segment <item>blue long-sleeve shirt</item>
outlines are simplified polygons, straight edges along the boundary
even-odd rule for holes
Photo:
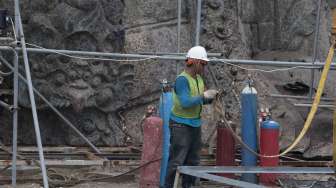
[[[203,103],[203,97],[201,96],[193,96],[195,97],[190,96],[190,90],[188,80],[183,76],[179,76],[176,80],[174,89],[176,94],[179,99],[180,103],[183,108],[186,108],[191,107],[197,105],[202,105]],[[185,124],[193,127],[197,127],[201,126],[201,122],[202,123],[200,118],[184,118],[178,117],[171,113],[170,119],[178,123]]]

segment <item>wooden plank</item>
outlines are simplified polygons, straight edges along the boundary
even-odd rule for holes
[[[49,146],[43,148],[44,152],[54,153],[73,152],[82,152],[82,151],[86,152],[90,152],[91,150],[90,148],[86,147],[74,147],[68,146],[62,147],[54,146],[56,147]],[[110,152],[114,153],[115,152],[141,152],[141,149],[138,147],[98,147],[98,148],[102,153],[106,153]],[[18,147],[18,152],[38,152],[38,148],[36,147],[26,146],[22,147]]]

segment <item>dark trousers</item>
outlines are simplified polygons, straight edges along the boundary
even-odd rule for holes
[[[172,188],[174,183],[175,178],[176,170],[178,166],[197,166],[200,160],[201,138],[201,128],[199,127],[195,128],[187,125],[179,124],[174,122],[170,122],[170,131],[171,131],[169,159],[165,184],[165,188]],[[188,188],[195,184],[196,178],[191,176],[186,175],[182,175],[182,188]]]

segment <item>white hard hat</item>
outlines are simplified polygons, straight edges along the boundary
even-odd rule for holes
[[[186,57],[189,58],[197,59],[206,61],[210,61],[209,60],[207,57],[207,53],[204,47],[200,46],[195,46],[191,48],[188,52]]]

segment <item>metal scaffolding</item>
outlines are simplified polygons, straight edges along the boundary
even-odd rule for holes
[[[13,129],[12,138],[13,136],[12,143],[12,170],[11,168],[12,174],[12,186],[16,188],[16,178],[17,176],[16,171],[17,167],[16,169],[17,163],[16,165],[17,155],[17,137],[18,117],[18,56],[17,52],[13,49],[11,47],[13,54],[13,65],[12,69],[13,73],[13,105],[6,104],[1,101],[0,102],[3,105],[0,105],[4,107],[12,113],[12,119]],[[1,55],[0,58],[2,58]]]
[[[34,92],[77,134],[96,152],[101,153],[98,149],[57,109],[37,90],[33,87],[32,82],[29,64],[28,53],[47,54],[54,54],[67,55],[71,57],[76,56],[81,56],[76,58],[84,58],[93,57],[97,59],[104,57],[107,58],[119,58],[116,60],[121,61],[130,59],[135,60],[143,58],[162,60],[168,60],[185,61],[185,53],[180,53],[181,33],[181,13],[182,1],[178,0],[177,51],[177,53],[153,53],[149,52],[128,54],[116,53],[110,53],[83,51],[37,48],[27,48],[26,46],[20,13],[19,0],[14,0],[15,20],[15,32],[19,35],[16,40],[20,40],[21,47],[0,46],[0,51],[9,51],[13,52],[14,66],[7,62],[4,58],[0,57],[0,60],[10,68],[14,72],[13,87],[14,92],[12,109],[13,117],[13,144],[12,167],[12,186],[16,187],[17,132],[18,100],[18,78],[22,80],[28,85],[28,89],[31,105],[37,144],[39,153],[40,165],[42,173],[44,187],[48,188],[48,177],[44,160],[43,150],[36,107],[34,95]],[[300,173],[329,173],[331,174],[335,172],[333,168],[304,168],[284,167],[268,168],[256,167],[191,167],[183,166],[178,168],[175,184],[178,180],[179,174],[187,174],[236,186],[245,187],[263,187],[258,185],[213,175],[208,173]],[[302,62],[276,61],[248,60],[238,59],[223,59],[221,53],[209,53],[210,63],[220,63],[234,65],[254,65],[276,67],[291,67],[301,69],[311,69],[312,77],[312,82],[309,97],[280,95],[273,94],[272,97],[278,97],[298,99],[310,99],[312,96],[312,90],[315,78],[314,74],[314,70],[323,68],[324,62],[316,62],[318,34],[321,4],[319,4],[318,11],[314,42],[314,53],[312,63]],[[195,45],[199,45],[200,37],[202,0],[197,0],[196,24],[195,31]],[[26,78],[19,73],[18,68],[18,52],[22,53],[24,63]],[[336,64],[332,63],[331,69],[336,70]],[[109,63],[116,59],[103,59]],[[333,99],[325,98],[324,100],[328,101]],[[302,106],[297,103],[296,106]],[[304,106],[308,106],[311,104],[306,104]]]
[[[315,25],[314,38],[313,55],[312,63],[315,64],[315,62],[317,58],[318,41],[319,37],[319,33],[321,10],[321,6],[322,0],[319,0],[318,2],[317,13]],[[313,90],[315,79],[315,70],[311,70],[311,81],[309,93],[309,97],[312,98],[313,94]]]
[[[43,150],[40,131],[36,106],[33,90],[30,70],[28,57],[27,53],[25,40],[23,30],[22,22],[20,13],[19,0],[15,0],[14,4],[15,6],[15,13],[16,27],[18,30],[18,39],[20,40],[22,47],[22,51],[27,82],[29,95],[32,111],[34,126],[35,130],[36,140],[39,151],[40,167],[42,172],[43,180],[43,184],[45,188],[49,188],[47,172],[46,170],[43,152]]]
[[[269,173],[269,174],[273,173],[280,174],[334,174],[335,172],[334,168],[330,167],[264,167],[242,166],[179,166],[177,170],[176,176],[174,184],[174,188],[177,188],[178,183],[180,174],[184,174],[193,176],[205,179],[214,181],[228,185],[247,188],[265,188],[265,186],[255,184],[247,182],[237,180],[215,175],[212,174],[220,173],[251,174]]]
[[[197,46],[201,43],[199,42],[200,40],[201,21],[201,14],[202,4],[202,0],[197,0],[197,6],[196,21],[196,30],[195,34],[196,32],[195,41],[195,46]]]
[[[178,13],[177,14],[178,19],[177,24],[178,22],[177,27],[177,53],[180,53],[180,49],[181,47],[180,48],[181,41],[180,43],[181,35],[181,14],[182,4],[182,0],[177,0]]]
[[[181,55],[145,55],[140,53],[136,54],[116,53],[97,52],[85,51],[63,50],[56,49],[26,48],[27,52],[41,54],[53,54],[68,55],[77,58],[85,58],[89,61],[91,56],[93,60],[100,60],[94,57],[103,57],[107,58],[107,59],[101,59],[104,61],[112,62],[117,59],[108,59],[108,58],[120,58],[116,61],[120,61],[124,60],[127,61],[130,59],[136,60],[137,59],[146,59],[151,60],[149,59],[166,60],[179,60],[183,61],[187,58],[182,54],[186,54],[181,52]],[[300,62],[278,61],[251,60],[237,59],[229,59],[219,58],[213,57],[215,58],[210,58],[210,63],[217,63],[239,65],[254,65],[276,67],[296,67],[300,69],[322,69],[324,64],[323,62],[316,62],[315,64],[306,62]],[[4,46],[0,46],[0,50],[6,51],[11,50]],[[331,69],[336,69],[336,63],[331,64]],[[14,49],[20,52],[23,48],[18,47]],[[214,53],[214,57],[220,54],[218,53]]]

